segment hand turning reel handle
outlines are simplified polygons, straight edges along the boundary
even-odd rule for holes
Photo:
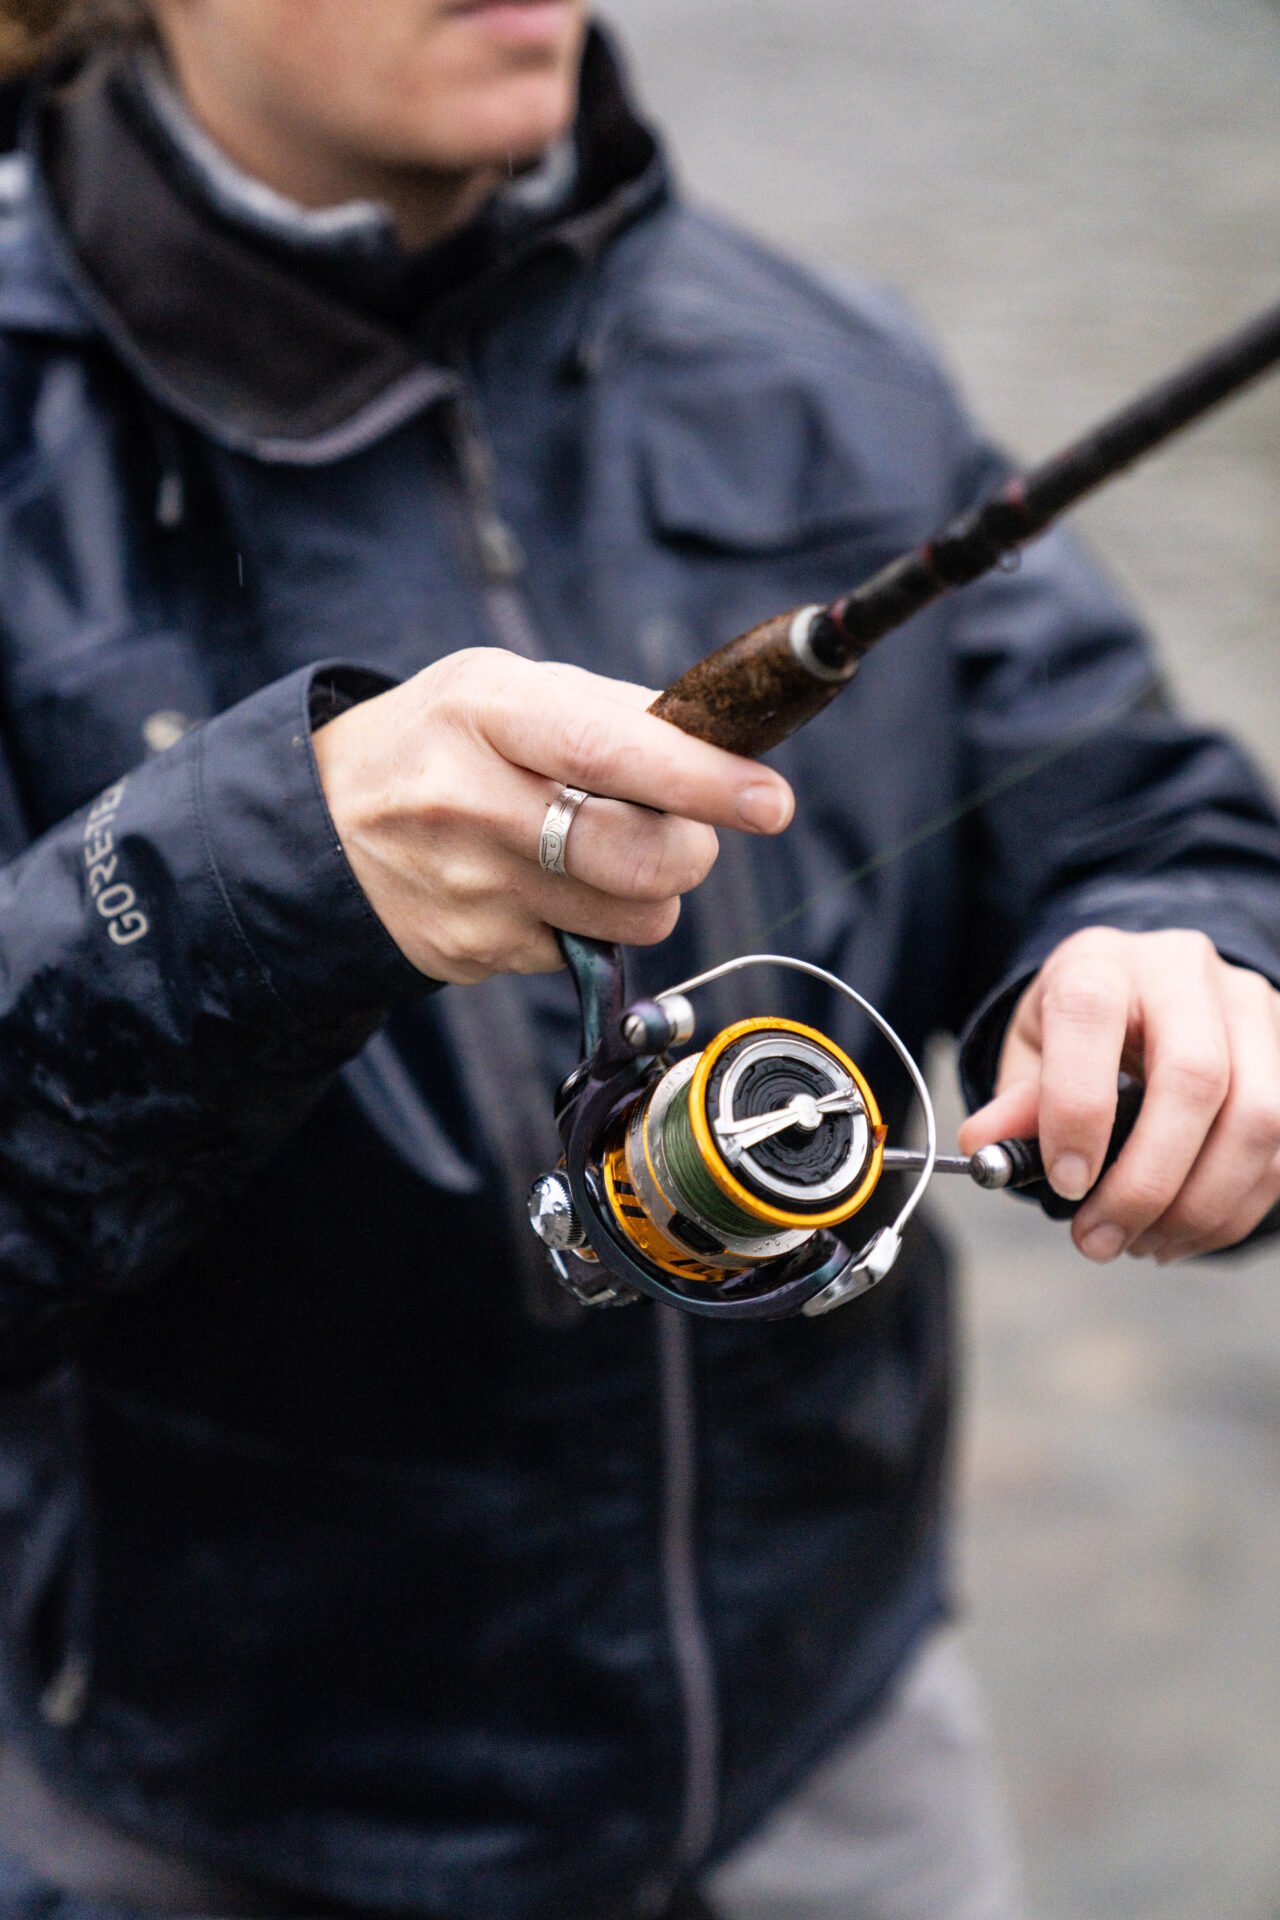
[[[621,949],[564,933],[559,937],[580,995],[584,1059],[559,1092],[558,1120],[566,1151],[560,1167],[537,1180],[530,1197],[530,1218],[562,1283],[586,1306],[613,1306],[647,1295],[701,1316],[742,1319],[821,1314],[865,1291],[889,1273],[901,1249],[903,1231],[935,1172],[965,1172],[984,1188],[1032,1192],[1059,1218],[1077,1210],[1049,1189],[1037,1142],[1009,1140],[967,1158],[938,1156],[934,1113],[922,1072],[903,1043],[877,1010],[834,974],[789,956],[758,955],[727,962],[652,999],[626,1006]],[[922,1151],[890,1148],[874,1092],[855,1063],[831,1040],[802,1023],[775,1017],[743,1019],[718,1034],[699,1052],[670,1057],[694,1038],[697,1018],[691,996],[717,978],[757,966],[788,968],[817,978],[858,1006],[899,1055],[922,1108],[927,1143]],[[856,1251],[849,1245],[848,1228],[889,1170],[917,1175],[891,1226],[878,1228]],[[1141,1088],[1126,1083],[1106,1165],[1118,1155],[1141,1105]]]
[[[564,1164],[535,1183],[530,1215],[563,1283],[587,1305],[613,1305],[646,1294],[704,1316],[755,1318],[821,1313],[867,1289],[890,1270],[901,1247],[901,1231],[935,1172],[966,1172],[982,1186],[1031,1192],[1058,1218],[1077,1209],[1051,1192],[1036,1142],[1002,1142],[966,1160],[938,1157],[933,1112],[919,1067],[882,1017],[848,985],[808,963],[769,955],[731,962],[652,1001],[626,1008],[621,951],[601,943],[560,935],[583,1005],[583,1062],[560,1092]],[[1042,464],[1015,478],[835,603],[787,612],[726,643],[661,694],[650,710],[697,738],[755,757],[777,745],[818,714],[849,682],[876,642],[942,596],[985,575],[1043,532],[1066,509],[1280,362],[1280,306],[1269,309]],[[671,1063],[669,1052],[692,1038],[695,1014],[686,996],[724,973],[763,963],[813,974],[858,1005],[898,1053],[921,1101],[928,1140],[923,1154],[887,1147],[874,1095],[855,1064],[820,1033],[785,1020],[744,1021],[720,1034],[700,1054]],[[853,1253],[842,1236],[888,1170],[916,1172],[917,1180],[895,1220]],[[1123,1092],[1106,1165],[1116,1157],[1135,1120],[1142,1090]],[[556,816],[559,857],[568,820]]]

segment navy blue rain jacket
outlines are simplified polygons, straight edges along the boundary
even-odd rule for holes
[[[67,1789],[126,1825],[320,1902],[465,1920],[598,1920],[654,1912],[675,1884],[747,1831],[818,1754],[871,1708],[946,1595],[941,1534],[948,1390],[946,1273],[926,1226],[881,1291],[825,1320],[724,1329],[651,1310],[558,1316],[514,1223],[524,1182],[547,1152],[551,1087],[574,1058],[574,1007],[563,977],[431,994],[371,914],[339,847],[310,751],[313,724],[459,647],[499,645],[658,685],[759,617],[844,590],[987,487],[1002,470],[905,319],[879,293],[830,284],[680,205],[598,39],[588,56],[574,198],[552,216],[504,236],[489,224],[387,281],[242,228],[204,196],[123,69],[36,104],[25,148],[0,171],[0,803],[0,1355],[30,1470],[3,1483],[28,1529],[6,1603],[10,1719]],[[795,827],[777,844],[734,840],[665,950],[638,958],[636,985],[654,987],[751,942],[787,949],[849,977],[919,1052],[934,1031],[965,1027],[969,1091],[986,1089],[1012,994],[1060,939],[1084,925],[1202,928],[1231,960],[1280,978],[1280,828],[1260,781],[1234,747],[1171,713],[1135,621],[1063,534],[924,615],[870,657],[853,689],[776,756],[800,797]],[[819,1022],[860,1055],[897,1126],[907,1091],[849,1011],[802,987],[772,1006]]]

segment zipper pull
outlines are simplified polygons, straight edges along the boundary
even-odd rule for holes
[[[523,548],[514,533],[493,509],[477,512],[475,531],[480,561],[487,579],[498,584],[510,583],[523,575],[526,563]]]

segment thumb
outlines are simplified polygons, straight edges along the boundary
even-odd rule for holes
[[[961,1154],[971,1154],[985,1146],[1006,1138],[1030,1138],[1036,1134],[1039,1112],[1039,1080],[1038,1075],[1020,1079],[1004,1086],[994,1098],[968,1118],[959,1130],[958,1141]]]
[[[1003,1043],[994,1098],[967,1119],[958,1133],[960,1152],[972,1154],[982,1147],[1007,1138],[1029,1138],[1037,1134],[1041,1065],[1034,1005],[1035,982],[1017,1007]]]

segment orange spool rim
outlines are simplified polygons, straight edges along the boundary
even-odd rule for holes
[[[881,1178],[886,1134],[878,1105],[864,1075],[838,1045],[811,1027],[782,1017],[754,1017],[725,1028],[703,1051],[690,1083],[688,1109],[694,1137],[707,1172],[718,1189],[753,1219],[779,1228],[816,1230],[842,1223],[863,1208]],[[872,1133],[872,1151],[867,1170],[854,1194],[824,1213],[790,1213],[763,1201],[738,1181],[722,1157],[707,1115],[707,1089],[712,1071],[727,1049],[744,1037],[764,1031],[789,1033],[803,1038],[829,1052],[849,1074],[864,1102]]]

